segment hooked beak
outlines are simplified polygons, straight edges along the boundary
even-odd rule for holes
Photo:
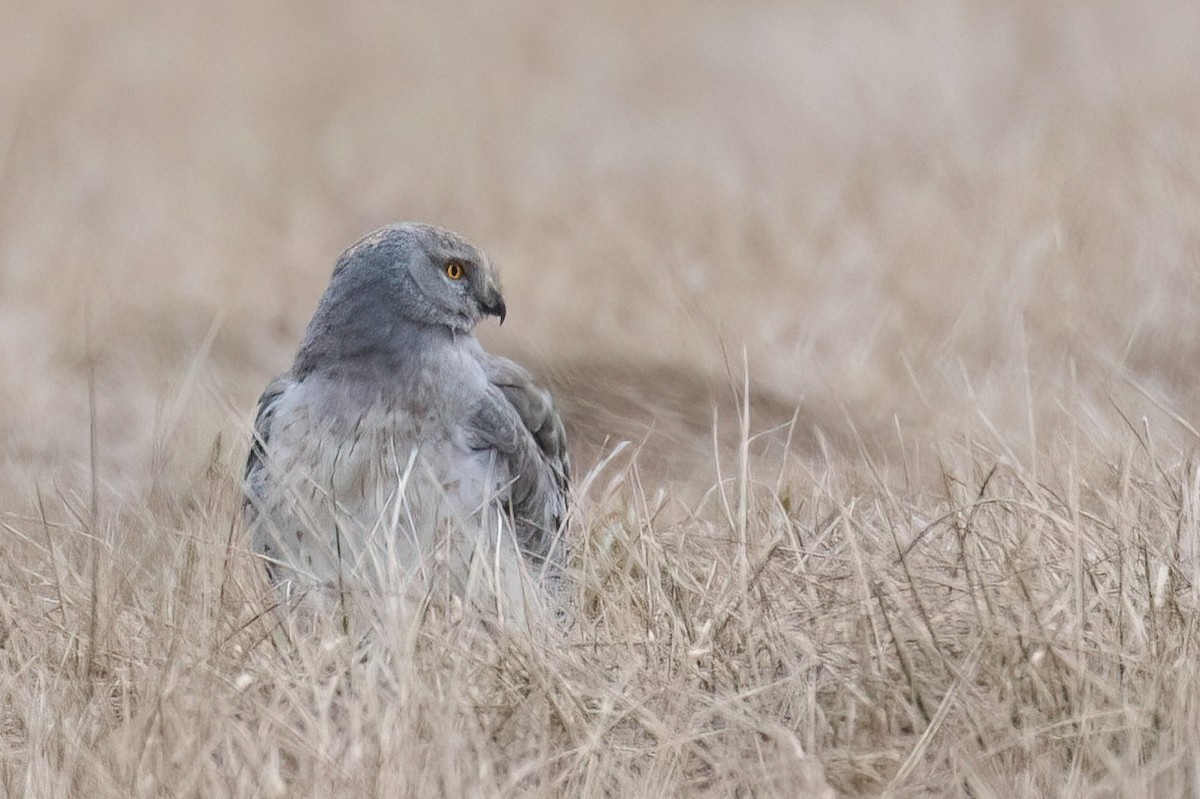
[[[480,309],[484,315],[492,315],[498,317],[501,326],[506,318],[506,306],[500,292],[494,288],[490,288],[480,303]]]

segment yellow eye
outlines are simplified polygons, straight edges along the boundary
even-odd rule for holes
[[[462,279],[464,275],[463,265],[456,261],[449,261],[445,268],[445,273],[449,279],[456,281]]]

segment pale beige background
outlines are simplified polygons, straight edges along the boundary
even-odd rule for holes
[[[566,382],[564,404],[618,394],[662,432],[691,421],[708,430],[708,380],[726,384],[722,341],[737,369],[745,346],[755,381],[788,414],[797,403],[810,422],[834,430],[851,418],[862,430],[890,429],[894,413],[907,429],[940,431],[977,404],[1014,431],[1026,427],[1028,383],[1040,409],[1071,388],[1072,362],[1082,391],[1102,395],[1127,372],[1194,421],[1200,400],[1195,364],[1200,353],[1200,92],[1195,5],[1163,2],[1144,12],[1124,3],[792,4],[606,3],[571,9],[530,1],[515,6],[451,4],[438,13],[363,4],[72,4],[55,9],[12,6],[0,31],[0,412],[8,483],[29,472],[56,478],[83,460],[87,445],[86,308],[90,309],[103,463],[130,479],[142,472],[166,422],[177,451],[236,436],[265,380],[285,367],[338,251],[368,229],[399,217],[430,220],[465,232],[501,264],[512,315],[506,328],[482,332],[490,345],[541,364]],[[582,430],[580,442],[602,440],[604,431]],[[627,438],[638,428],[608,419]]]

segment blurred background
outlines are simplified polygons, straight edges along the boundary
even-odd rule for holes
[[[951,435],[980,419],[1010,443],[1056,434],[1061,416],[1102,427],[1159,404],[1186,443],[1200,412],[1200,5],[1190,2],[758,2],[440,3],[436,12],[408,4],[280,2],[26,4],[7,1],[0,30],[0,434],[5,502],[28,502],[33,485],[74,492],[88,470],[90,421],[94,412],[99,473],[106,486],[135,496],[161,474],[192,475],[217,446],[231,465],[240,457],[258,392],[287,366],[338,252],[372,228],[397,219],[420,219],[456,229],[488,251],[503,273],[510,321],[481,331],[487,345],[535,366],[560,394],[585,468],[610,438],[650,437],[647,456],[670,478],[706,458],[714,403],[728,405],[745,357],[754,386],[757,430],[799,414],[800,445],[817,457],[816,430],[836,443],[856,429],[866,447],[886,453],[900,440]]]

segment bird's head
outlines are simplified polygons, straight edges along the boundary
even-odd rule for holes
[[[470,332],[485,315],[494,315],[503,323],[506,311],[497,273],[483,252],[464,238],[450,231],[421,223],[399,223],[382,228],[365,237],[343,253],[334,271],[329,293],[374,295],[374,299],[392,307],[378,308],[377,303],[366,297],[356,298],[376,305],[377,311],[389,311],[419,324],[448,327],[459,333]]]
[[[469,334],[484,316],[493,315],[504,321],[506,310],[496,273],[485,255],[467,240],[449,231],[419,223],[399,223],[379,229],[350,247],[339,257],[331,279],[306,332],[293,369],[299,376],[327,365],[362,363],[394,364],[405,361],[412,352],[413,338],[423,329],[446,329],[455,334]]]

